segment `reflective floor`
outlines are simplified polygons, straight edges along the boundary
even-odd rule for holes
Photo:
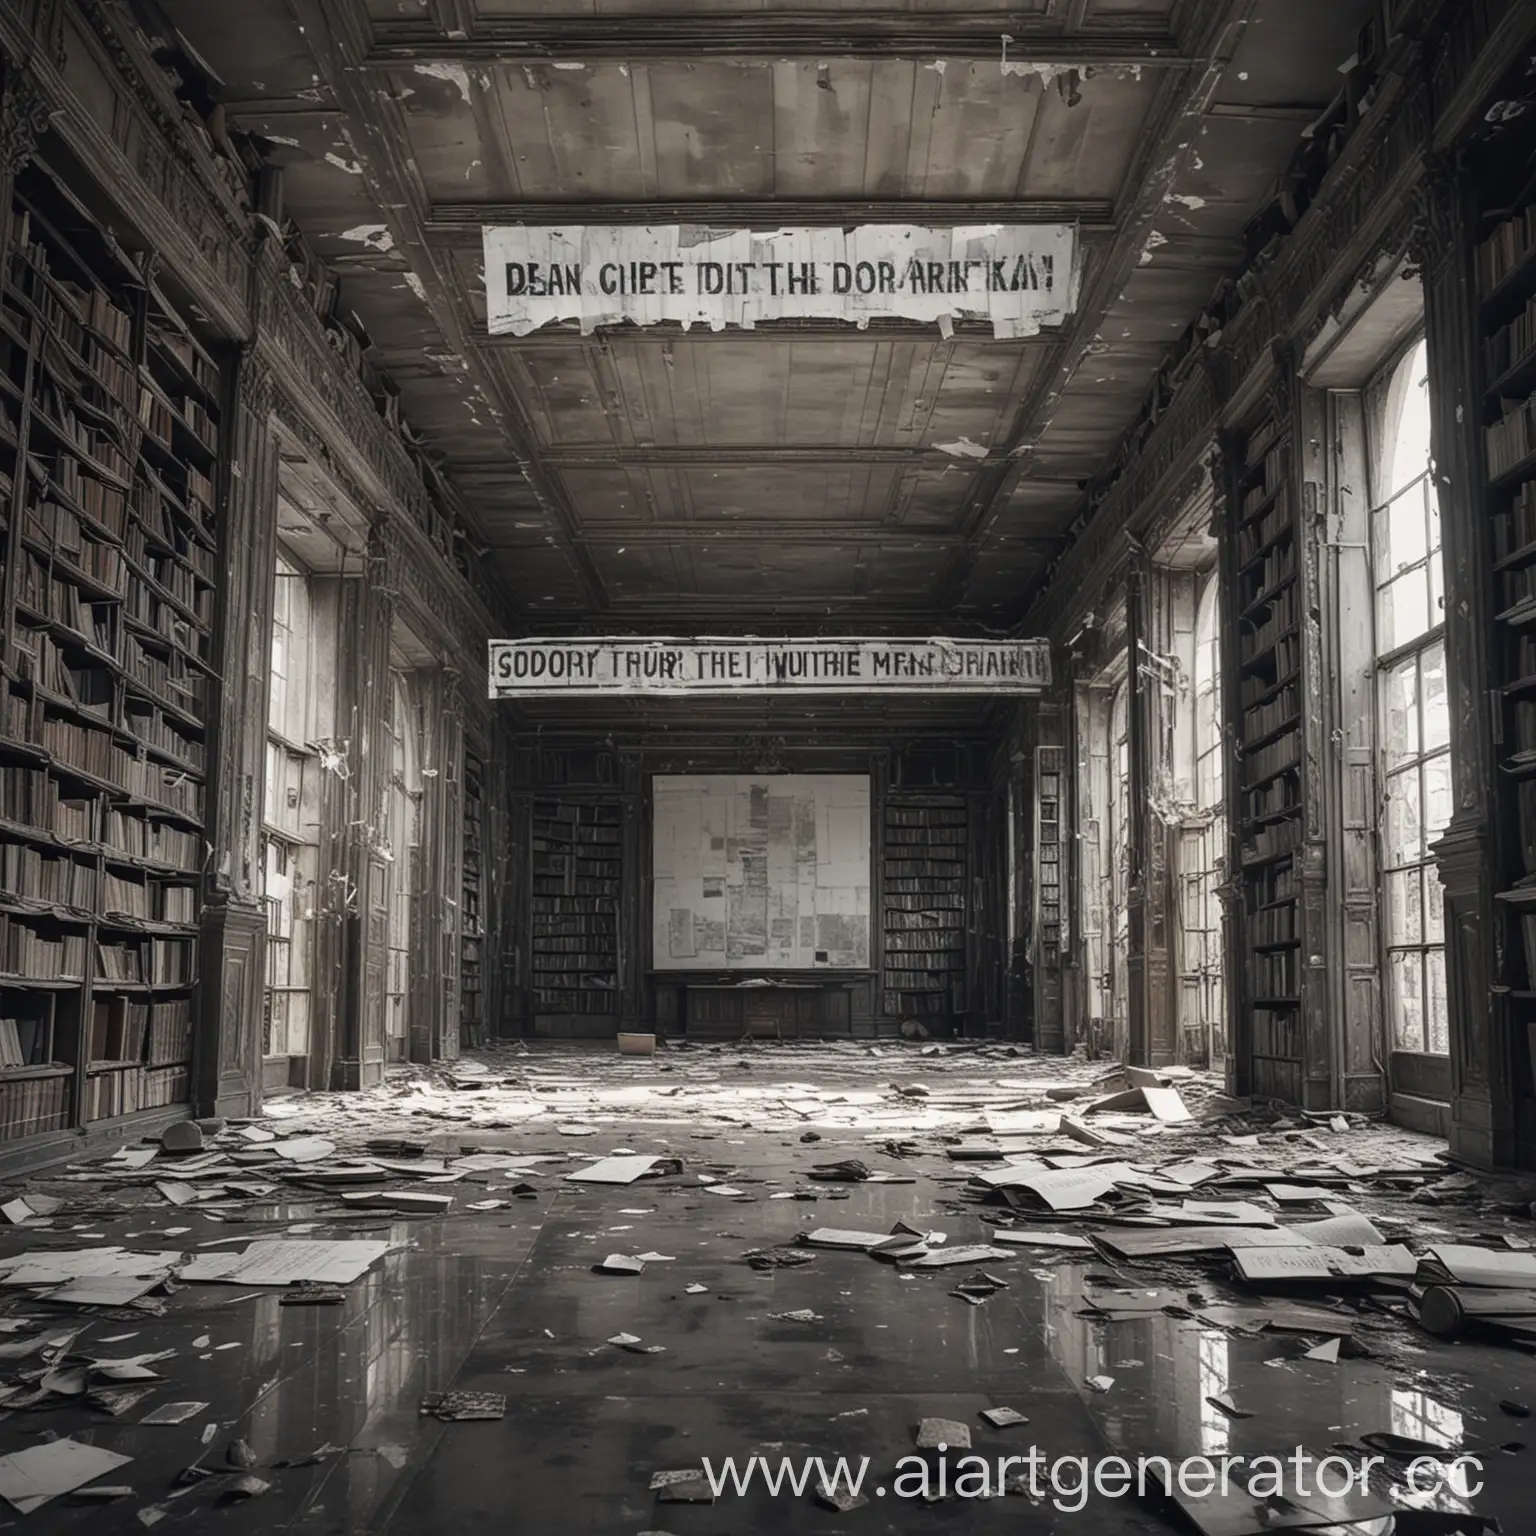
[[[818,1225],[885,1231],[899,1218],[947,1232],[951,1246],[986,1236],[973,1210],[956,1211],[956,1170],[928,1156],[910,1162],[916,1184],[819,1186],[815,1202],[768,1197],[795,1184],[810,1162],[871,1153],[863,1138],[828,1134],[814,1149],[776,1130],[736,1133],[710,1151],[737,1165],[750,1201],[706,1194],[691,1176],[605,1188],[538,1179],[540,1193],[493,1212],[325,1228],[346,1235],[387,1233],[401,1245],[333,1307],[281,1307],[277,1294],[192,1285],[172,1296],[165,1318],[93,1321],[81,1342],[118,1355],[174,1348],[163,1387],[120,1421],[72,1405],[5,1416],[0,1448],[14,1452],[48,1433],[84,1438],[134,1459],[117,1477],[135,1496],[100,1507],[58,1501],[6,1527],[44,1532],[188,1528],[231,1531],[527,1533],[750,1533],[776,1531],[1188,1530],[1165,1507],[1094,1495],[1077,1511],[1021,1496],[933,1502],[875,1494],[912,1450],[917,1421],[936,1416],[969,1424],[975,1451],[990,1458],[1038,1447],[1044,1456],[1255,1454],[1329,1445],[1381,1430],[1463,1447],[1483,1457],[1485,1489],[1471,1504],[1515,1533],[1536,1503],[1536,1450],[1495,1449],[1523,1438],[1528,1426],[1499,1410],[1500,1399],[1536,1400],[1536,1363],[1508,1349],[1437,1342],[1396,1321],[1361,1329],[1371,1356],[1330,1363],[1300,1358],[1315,1338],[1234,1335],[1161,1312],[1107,1323],[1081,1314],[1085,1297],[1112,1285],[1169,1285],[1209,1300],[1239,1296],[1210,1269],[1049,1262],[1029,1253],[984,1265],[1008,1285],[977,1307],[950,1293],[969,1269],[912,1275],[858,1253],[821,1252],[806,1266],[757,1272],[741,1256]],[[654,1473],[752,1453],[869,1457],[868,1505],[842,1514],[806,1495],[726,1494],[712,1505],[662,1502],[648,1488]],[[304,1221],[313,1206],[266,1209],[240,1228],[181,1210],[58,1224],[48,1243],[81,1242],[81,1229],[140,1247],[184,1247]],[[227,1445],[247,1440],[270,1492],[230,1504],[218,1479],[178,1483],[189,1465],[224,1471]],[[419,1414],[422,1394],[444,1388],[506,1394],[503,1420],[445,1423]],[[582,1152],[680,1145],[678,1128],[631,1124],[583,1143]],[[612,1252],[669,1254],[634,1277],[594,1273],[593,1263]],[[173,1399],[209,1405],[177,1427],[127,1422]],[[532,1152],[552,1139],[531,1129],[498,1133],[495,1144]],[[977,1415],[999,1405],[1027,1414],[1029,1424],[992,1430]],[[623,1333],[664,1351],[633,1354],[606,1341]],[[1233,1418],[1208,1402],[1219,1394],[1252,1417]],[[0,1252],[40,1244],[10,1231]],[[807,1308],[814,1321],[774,1318]]]

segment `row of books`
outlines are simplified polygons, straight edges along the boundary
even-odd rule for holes
[[[1485,434],[1489,473],[1494,479],[1505,475],[1529,458],[1536,449],[1536,398],[1531,398],[1509,407],[1501,419],[1485,429]]]
[[[1301,826],[1299,818],[1268,822],[1247,833],[1242,842],[1241,856],[1244,862],[1277,857],[1295,850],[1301,843]]]
[[[73,908],[90,909],[94,907],[96,892],[96,871],[93,865],[71,857],[47,855],[40,850],[15,843],[0,844],[0,889],[25,900]]]
[[[94,801],[62,796],[58,781],[44,769],[0,764],[0,816],[15,823],[80,841],[90,841],[94,834]]]
[[[0,1084],[0,1141],[9,1141],[64,1128],[68,1122],[71,1074],[62,1071],[49,1074],[43,1073],[10,1079]]]
[[[189,1096],[190,1074],[185,1066],[154,1069],[133,1066],[125,1068],[99,1070],[88,1074],[86,1079],[85,1114],[87,1121],[111,1119],[145,1110],[185,1102]]]
[[[1254,523],[1241,527],[1238,536],[1238,564],[1246,564],[1255,557],[1257,553],[1291,526],[1291,511],[1285,500],[1279,500],[1273,507]]]
[[[205,748],[203,742],[188,735],[160,713],[131,709],[125,711],[125,725],[129,732],[147,745],[175,757],[196,771],[201,772],[205,765]]]
[[[0,1026],[0,1068],[10,1069],[42,1064],[49,1059],[50,1029],[47,1017],[36,1012],[20,1013],[0,1002]]]
[[[91,1062],[119,1061],[158,1066],[182,1064],[191,1058],[191,1000],[181,999],[147,1002],[121,997],[99,998],[93,1001],[87,1059]]]
[[[195,886],[128,880],[109,873],[105,875],[102,909],[106,914],[177,924],[191,925],[197,921],[197,891]]]
[[[1250,957],[1251,975],[1255,996],[1270,998],[1290,997],[1296,994],[1299,987],[1299,952],[1295,949],[1257,952]]]
[[[145,982],[158,986],[190,985],[195,979],[195,948],[192,939],[153,938],[123,942],[97,941],[97,979],[112,982],[136,983]]]
[[[86,955],[86,934],[64,932],[46,933],[36,926],[13,915],[0,912],[0,971],[13,976],[45,981],[82,979],[85,971]]]
[[[1499,226],[1477,249],[1477,265],[1479,284],[1484,295],[1492,292],[1521,264],[1536,246],[1536,205],[1525,210]]]
[[[1287,445],[1283,442],[1278,442],[1265,452],[1261,460],[1256,460],[1254,468],[1245,479],[1251,477],[1251,483],[1244,488],[1241,513],[1245,518],[1254,515],[1262,505],[1285,481],[1287,466]]]
[[[1248,707],[1243,716],[1243,731],[1245,741],[1257,740],[1295,718],[1300,708],[1299,685],[1293,683],[1283,688],[1265,703]]]
[[[1284,589],[1267,609],[1267,617],[1250,631],[1240,636],[1240,657],[1245,664],[1260,656],[1297,625],[1297,589],[1293,585]]]
[[[1243,760],[1243,781],[1245,786],[1253,786],[1299,764],[1300,751],[1300,731],[1294,731],[1266,745],[1255,752],[1245,754]]]
[[[1249,942],[1256,945],[1275,944],[1293,941],[1297,938],[1296,924],[1297,910],[1295,902],[1267,906],[1248,915]],[[1290,995],[1284,994],[1265,993],[1264,995]]]
[[[203,843],[197,832],[109,807],[103,827],[102,841],[108,846],[131,857],[170,866],[192,874],[201,869],[203,861]]]
[[[1524,311],[1509,324],[1487,339],[1485,346],[1489,379],[1496,380],[1520,363],[1528,359],[1536,347],[1536,296],[1528,302]]]

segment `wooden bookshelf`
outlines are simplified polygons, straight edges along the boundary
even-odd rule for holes
[[[1034,875],[1034,911],[1037,963],[1050,968],[1059,964],[1063,940],[1062,861],[1062,799],[1065,765],[1063,748],[1051,746],[1036,748],[1034,849],[1036,853]]]
[[[622,855],[622,808],[616,803],[540,800],[532,806],[531,893],[532,937],[531,952],[534,1013],[544,1016],[614,1016],[620,1007],[619,921]]]
[[[46,167],[38,163],[18,177],[0,293],[0,513],[5,518],[0,603],[5,630],[0,733],[0,1141],[122,1117],[188,1099],[207,803],[209,667],[218,554],[215,494],[220,448],[220,372],[210,356]]]
[[[484,845],[483,768],[476,759],[466,756],[463,786],[463,837],[461,871],[461,903],[460,1022],[465,1044],[476,1045],[484,1042],[486,1025],[483,956]]]
[[[1497,700],[1496,749],[1498,756],[1495,816],[1507,834],[1494,840],[1501,852],[1494,876],[1507,932],[1501,945],[1507,969],[1499,992],[1510,1010],[1522,1066],[1516,1068],[1518,1118],[1530,1121],[1531,1038],[1536,1032],[1536,431],[1536,201],[1515,211],[1504,209],[1483,229],[1475,260],[1479,294],[1478,317],[1482,347],[1483,421],[1491,534],[1494,629],[1491,687]]]
[[[1236,790],[1242,1002],[1251,1022],[1252,1094],[1302,1102],[1301,973],[1302,920],[1299,869],[1303,832],[1303,742],[1298,531],[1291,488],[1293,452],[1289,422],[1271,414],[1254,425],[1243,444],[1230,532],[1235,580],[1230,602],[1236,620],[1240,741]]]
[[[887,1016],[921,1021],[950,1020],[957,1010],[956,995],[964,987],[966,960],[966,898],[968,867],[968,814],[964,796],[929,795],[919,799],[891,799],[884,810],[882,858],[884,1011]]]

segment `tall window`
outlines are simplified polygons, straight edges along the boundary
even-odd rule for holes
[[[1222,918],[1219,890],[1225,862],[1225,822],[1223,798],[1222,733],[1219,658],[1219,577],[1213,572],[1205,580],[1197,606],[1194,641],[1193,724],[1195,815],[1186,819],[1179,841],[1179,869],[1182,897],[1180,974],[1185,994],[1180,1010],[1185,1058],[1196,1064],[1218,1063],[1225,1054]]]
[[[308,573],[279,553],[276,563],[270,655],[271,672],[263,811],[264,891],[268,937],[263,1049],[267,1057],[308,1055],[312,911],[314,903],[315,828],[313,755],[302,745],[310,738],[311,600]]]
[[[1380,821],[1389,1025],[1392,1049],[1446,1054],[1448,1039],[1442,892],[1430,849],[1449,821],[1453,808],[1446,685],[1439,503],[1430,470],[1430,417],[1426,349],[1422,340],[1374,381],[1369,392],[1371,507],[1383,807]]]

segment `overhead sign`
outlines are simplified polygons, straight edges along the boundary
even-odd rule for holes
[[[1027,695],[1042,692],[1051,682],[1049,643],[1042,639],[1009,641],[850,639],[723,639],[544,638],[490,641],[490,698],[513,699],[625,694],[652,696],[823,693],[914,693],[988,695]]]
[[[719,230],[696,226],[485,226],[483,232],[489,332],[522,336],[548,324],[577,320],[583,333],[617,322],[750,327],[760,320],[827,317],[864,326],[871,318],[897,318],[936,323],[947,333],[958,317],[990,319],[996,338],[1024,337],[1065,321],[1076,305],[1078,281],[1076,231],[1072,225],[994,225],[939,229],[893,223],[851,228],[787,228],[774,231]]]

